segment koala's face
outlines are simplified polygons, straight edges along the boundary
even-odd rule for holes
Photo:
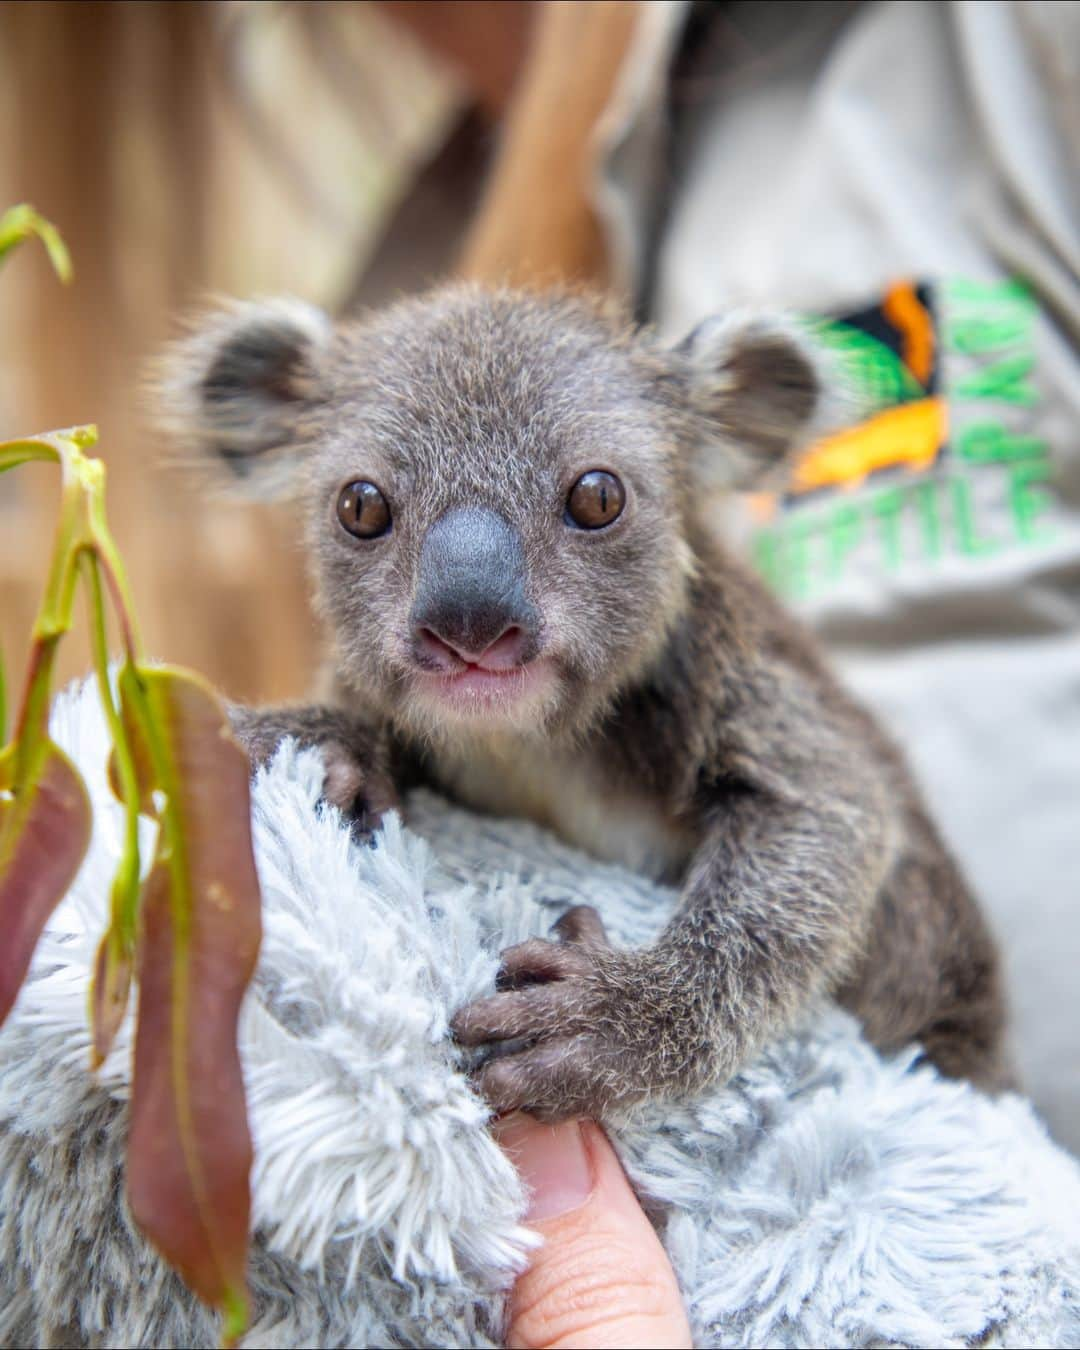
[[[338,642],[342,670],[391,712],[431,731],[462,723],[509,723],[525,729],[580,722],[655,651],[681,605],[690,556],[684,541],[677,448],[638,347],[612,342],[612,330],[583,307],[560,309],[528,302],[455,297],[390,312],[368,328],[340,333],[335,344],[325,430],[304,470],[309,542],[323,611]]]
[[[580,730],[659,655],[670,627],[683,613],[695,559],[687,533],[694,495],[701,490],[701,443],[729,470],[738,460],[775,458],[818,401],[814,373],[794,338],[758,319],[716,326],[678,353],[663,352],[610,321],[585,301],[458,288],[395,307],[369,323],[335,329],[310,310],[282,305],[231,311],[180,351],[171,384],[174,421],[243,474],[284,472],[303,503],[319,604],[337,645],[339,677],[389,715],[428,735],[507,729],[536,734]],[[757,420],[733,445],[735,403]]]

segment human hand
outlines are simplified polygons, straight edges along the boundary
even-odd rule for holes
[[[674,1273],[654,1230],[642,1210],[602,1129],[591,1121],[568,1121],[553,1127],[518,1113],[503,1119],[496,1131],[499,1142],[517,1167],[531,1194],[527,1223],[545,1239],[514,1287],[510,1300],[507,1345],[514,1350],[537,1350],[613,1348],[691,1347],[691,1334]]]

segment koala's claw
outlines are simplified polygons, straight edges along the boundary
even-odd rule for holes
[[[323,786],[323,799],[347,814],[352,814],[364,787],[365,775],[363,770],[347,747],[336,743],[328,743],[322,747],[325,774]]]
[[[598,962],[611,949],[599,914],[591,906],[577,906],[565,913],[553,928],[561,941],[533,938],[504,951],[494,994],[460,1009],[451,1022],[453,1034],[462,1046],[490,1046],[493,1052],[476,1074],[478,1089],[498,1113],[524,1108],[544,1119],[559,1119],[576,1114],[593,1114],[602,1105],[598,1092],[602,1064],[621,1048],[609,1042],[610,1031],[597,1032],[598,1018],[607,995],[597,977]]]
[[[496,977],[496,989],[500,991],[514,990],[530,985],[586,975],[593,964],[587,949],[610,945],[600,916],[592,906],[580,905],[567,910],[550,930],[560,939],[559,943],[534,937],[503,951],[500,969]]]
[[[502,963],[496,977],[496,990],[502,992],[520,989],[531,985],[544,984],[586,974],[590,966],[588,955],[571,947],[534,937],[502,952]]]
[[[251,709],[233,703],[227,707],[233,732],[249,756],[253,771],[271,759],[284,739],[292,737],[303,747],[316,747],[321,751],[324,768],[322,799],[338,808],[351,821],[354,837],[367,842],[380,823],[384,812],[400,805],[386,757],[377,739],[364,724],[340,710],[318,706]]]
[[[359,843],[371,844],[386,812],[393,809],[400,809],[400,799],[389,778],[359,764],[347,747],[330,744],[322,747],[325,769],[323,800],[339,809],[349,825],[352,836]]]
[[[336,807],[352,822],[352,833],[360,842],[368,842],[381,823],[383,814],[399,805],[398,796],[389,780],[362,767],[349,747],[338,742],[328,742],[321,747],[325,772],[323,787],[323,799]]]
[[[556,934],[564,943],[579,943],[592,946],[611,946],[600,913],[592,905],[575,905],[565,912],[553,926],[551,931]]]
[[[479,1091],[496,1114],[503,1115],[523,1109],[540,1119],[555,1122],[568,1118],[600,1115],[604,1102],[597,1094],[597,1067],[603,1056],[603,1045],[593,1038],[576,1037],[551,1040],[516,1054],[489,1060],[478,1073],[476,1081]]]

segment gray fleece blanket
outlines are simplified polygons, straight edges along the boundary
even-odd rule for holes
[[[535,1241],[520,1223],[525,1200],[446,1034],[449,1015],[464,1001],[491,990],[500,946],[546,930],[568,904],[595,903],[617,941],[643,943],[662,926],[675,895],[618,869],[594,863],[525,824],[477,819],[425,794],[410,801],[408,830],[392,817],[375,848],[355,847],[334,812],[318,807],[319,758],[286,747],[254,786],[255,841],[265,904],[265,935],[258,975],[242,1016],[242,1049],[256,1146],[252,1283],[256,1312],[250,1346],[487,1346],[499,1343],[504,1291]],[[1080,1346],[1080,1167],[1053,1144],[1021,1098],[989,1099],[913,1065],[914,1051],[882,1060],[837,1009],[822,1008],[733,1082],[696,1100],[650,1105],[605,1123],[672,1256],[699,1346]],[[15,1012],[0,1037],[0,1343],[6,1345],[213,1346],[219,1328],[134,1232],[123,1200],[122,1167],[131,1025],[96,1079],[87,1072],[86,986],[121,830],[103,775],[105,736],[92,690],[65,695],[54,716],[54,734],[87,774],[97,821],[92,849],[72,893],[53,918]]]

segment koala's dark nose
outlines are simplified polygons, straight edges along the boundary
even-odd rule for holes
[[[505,671],[517,668],[527,660],[526,652],[530,649],[530,640],[520,627],[512,625],[492,643],[483,648],[461,646],[445,641],[429,628],[421,628],[415,638],[415,651],[422,664],[437,671],[452,672],[460,669],[462,661],[489,671]]]
[[[410,617],[416,655],[423,665],[442,670],[455,668],[460,661],[478,664],[492,670],[507,669],[528,662],[537,651],[540,625],[538,612],[526,595],[526,572],[521,536],[504,518],[488,508],[465,507],[449,510],[430,527],[422,544],[417,589]]]

